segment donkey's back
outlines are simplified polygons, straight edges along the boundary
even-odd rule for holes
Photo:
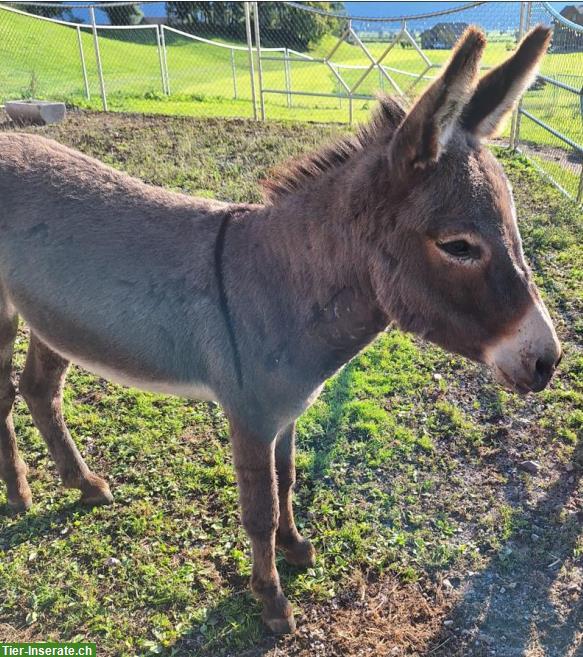
[[[86,218],[87,222],[96,219],[107,223],[107,217],[99,214],[104,210],[115,208],[115,216],[109,218],[121,229],[144,228],[144,221],[164,228],[159,219],[184,224],[185,220],[191,224],[205,217],[210,213],[224,210],[228,204],[172,192],[160,187],[149,185],[78,151],[38,135],[22,133],[0,133],[0,212],[4,218],[9,211],[17,214],[22,210],[22,217],[30,216],[32,210],[39,209],[40,215],[54,196],[59,205],[74,200],[77,211],[95,209]],[[45,221],[50,221],[54,218],[45,212]],[[172,215],[160,215],[169,209],[173,210]],[[140,215],[135,212],[137,203],[140,207]],[[123,209],[132,210],[124,214]]]

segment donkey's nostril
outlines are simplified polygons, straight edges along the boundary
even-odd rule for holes
[[[544,359],[542,358],[538,358],[536,362],[535,369],[536,373],[540,376],[544,375],[545,371],[548,366]]]
[[[553,355],[553,358],[545,357],[539,357],[535,364],[535,371],[534,373],[532,389],[537,392],[544,389],[549,381],[554,371],[556,362]]]

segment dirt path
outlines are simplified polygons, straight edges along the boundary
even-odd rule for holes
[[[544,476],[548,489],[546,493],[524,497],[522,487],[509,487],[507,494],[521,500],[526,513],[517,530],[481,573],[439,573],[439,583],[427,581],[404,585],[393,577],[353,586],[341,596],[327,604],[305,610],[296,636],[282,640],[266,639],[260,646],[242,653],[230,653],[229,657],[366,657],[376,655],[384,657],[583,657],[583,570],[581,560],[573,557],[583,518],[583,501],[581,471],[567,468],[562,471],[547,470]],[[572,531],[553,542],[552,524],[567,513]],[[579,449],[574,462],[583,467],[583,449]]]
[[[573,149],[566,146],[564,148],[558,147],[553,147],[526,141],[521,141],[519,147],[526,155],[530,155],[541,158],[559,165],[564,168],[576,172],[583,164],[583,154],[579,153]]]

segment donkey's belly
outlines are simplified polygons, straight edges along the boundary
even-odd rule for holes
[[[202,401],[217,401],[216,395],[212,389],[203,382],[174,380],[170,377],[157,379],[154,372],[151,378],[145,376],[135,375],[130,371],[117,369],[114,364],[88,360],[81,355],[70,353],[57,346],[51,344],[50,338],[46,338],[42,333],[35,330],[38,336],[65,359],[78,365],[90,372],[111,382],[152,392],[179,396]]]
[[[157,313],[147,312],[147,301],[141,301],[142,312],[123,304],[111,288],[108,296],[113,303],[110,307],[96,294],[92,303],[83,305],[78,297],[75,304],[71,304],[73,293],[68,297],[46,287],[43,294],[16,284],[8,278],[3,280],[8,295],[16,309],[34,333],[53,350],[68,360],[107,380],[149,391],[204,400],[215,400],[216,396],[207,381],[208,357],[202,346],[205,342],[187,321],[176,312],[173,303],[158,304]],[[208,303],[200,302],[201,312]]]
[[[54,336],[46,335],[42,329],[27,321],[30,327],[41,340],[57,353],[67,360],[82,367],[88,371],[111,382],[130,387],[134,387],[151,392],[174,395],[204,401],[218,401],[214,392],[205,382],[193,380],[183,380],[169,371],[164,377],[157,368],[149,368],[147,363],[135,363],[134,367],[126,363],[119,363],[106,352],[101,360],[89,357],[82,350],[72,345],[65,344],[63,340],[55,340]]]

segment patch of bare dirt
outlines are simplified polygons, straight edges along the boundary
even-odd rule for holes
[[[520,141],[520,149],[527,155],[533,155],[555,163],[569,170],[573,170],[583,163],[583,155],[574,149],[569,149],[568,147],[550,146],[533,142]]]
[[[402,583],[395,576],[391,575],[374,582],[362,581],[349,587],[343,594],[330,602],[305,609],[299,620],[298,630],[295,635],[281,639],[267,638],[262,644],[242,653],[231,653],[229,657],[363,657],[380,655],[392,657],[405,656],[419,657],[429,650],[435,636],[439,633],[456,597],[441,587],[426,582],[412,583]]]
[[[487,552],[484,568],[477,572],[457,570],[435,572],[434,578],[415,583],[404,583],[393,575],[370,581],[356,581],[341,595],[327,603],[305,607],[298,619],[298,630],[294,636],[279,639],[265,638],[261,644],[243,653],[230,652],[229,657],[583,657],[583,558],[580,539],[583,520],[583,447],[578,447],[571,463],[564,465],[547,461],[538,473],[512,476],[504,491],[509,499],[525,510],[512,532],[501,545]],[[519,458],[516,445],[510,445],[484,464],[484,471],[511,472]],[[524,478],[528,478],[528,491],[524,490]]]
[[[41,641],[38,636],[37,636],[32,628],[15,627],[12,625],[0,622],[0,641],[8,643]]]

